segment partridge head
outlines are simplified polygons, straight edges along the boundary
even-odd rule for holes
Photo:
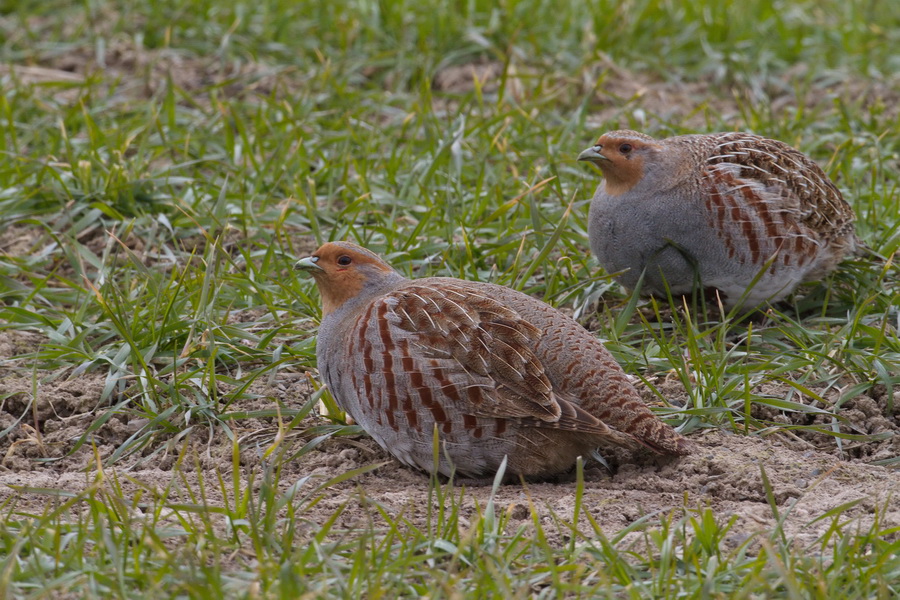
[[[662,454],[687,454],[691,444],[653,414],[603,345],[572,319],[539,300],[502,286],[441,277],[411,280],[400,275],[375,254],[350,242],[327,243],[296,265],[312,274],[320,291],[324,311],[316,345],[319,371],[340,406],[375,440],[404,464],[433,472],[433,436],[436,429],[442,448],[438,471],[477,478],[494,474],[506,456],[508,473],[544,477],[570,469],[578,457],[601,445],[645,447]]]
[[[854,213],[837,188],[813,160],[782,142],[746,133],[721,133],[681,136],[658,140],[641,133],[625,130],[606,133],[579,155],[578,160],[593,162],[605,175],[592,200],[589,217],[589,236],[592,249],[604,270],[616,274],[625,288],[634,289],[640,280],[642,293],[660,296],[686,294],[699,290],[709,297],[720,299],[727,309],[739,305],[747,309],[782,299],[802,283],[818,281],[834,270],[844,257],[862,245],[854,231]]]

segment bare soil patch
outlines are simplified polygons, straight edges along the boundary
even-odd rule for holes
[[[586,465],[584,507],[608,534],[616,532],[650,513],[711,508],[723,522],[737,516],[729,538],[737,546],[754,533],[776,525],[763,482],[763,469],[771,482],[772,492],[781,512],[786,513],[785,530],[797,543],[812,544],[831,524],[830,518],[809,524],[831,508],[850,502],[857,503],[841,516],[863,530],[879,519],[880,527],[900,527],[900,510],[891,498],[900,492],[900,472],[836,452],[836,446],[783,435],[760,438],[710,430],[692,436],[698,450],[682,459],[662,459],[648,454],[611,452],[612,473],[593,461]],[[0,382],[0,430],[8,430],[0,442],[0,504],[11,500],[20,511],[38,514],[60,497],[34,491],[34,487],[79,492],[98,479],[97,458],[103,460],[147,422],[117,413],[91,434],[91,441],[72,454],[72,447],[106,408],[97,406],[106,378],[95,373],[33,385],[32,376],[8,369]],[[281,484],[284,488],[309,475],[305,490],[350,470],[383,462],[383,466],[326,489],[323,499],[304,514],[312,532],[342,505],[347,505],[338,522],[338,530],[385,525],[371,505],[376,502],[394,516],[402,514],[414,524],[425,525],[428,515],[429,477],[400,465],[365,435],[358,438],[332,438],[316,450],[281,466]],[[138,453],[104,467],[105,477],[114,476],[125,495],[173,487],[169,500],[189,499],[187,488],[197,486],[203,477],[208,500],[214,505],[233,490],[217,488],[218,472],[231,486],[232,444],[220,430],[212,433],[201,423],[183,438],[162,438]],[[556,518],[572,519],[576,484],[571,474],[550,482],[503,485],[495,497],[495,507],[510,514],[510,528],[533,527],[529,507],[534,506],[553,543],[566,542],[566,531],[556,526]],[[234,421],[234,430],[239,440],[241,480],[248,481],[263,468],[262,456],[278,429],[275,417]],[[272,383],[255,387],[255,398],[229,407],[231,411],[273,408],[277,399],[289,406],[299,406],[311,392],[305,373],[283,373]],[[877,410],[880,398],[853,399],[862,420],[897,431],[897,420]],[[460,499],[464,528],[490,497],[490,487],[469,487]],[[0,348],[8,355],[33,349],[40,341],[35,335],[5,331]],[[677,397],[679,384],[661,380],[656,386]],[[309,438],[293,432],[288,442],[298,449]],[[311,415],[298,431],[323,422],[321,417]],[[879,447],[857,455],[870,456],[883,449]],[[630,542],[640,544],[641,536],[633,535]],[[895,438],[878,444],[896,444]]]

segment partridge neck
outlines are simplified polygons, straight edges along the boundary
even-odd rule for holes
[[[638,156],[632,159],[605,166],[601,164],[606,182],[606,193],[611,196],[618,196],[629,191],[637,185],[642,179],[644,175],[644,160]]]
[[[396,272],[379,272],[371,276],[343,282],[339,285],[331,285],[320,283],[320,288],[323,307],[323,317],[334,315],[341,316],[351,314],[377,297],[389,292],[409,281]]]

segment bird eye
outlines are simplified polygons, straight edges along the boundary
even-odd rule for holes
[[[342,266],[346,266],[351,264],[352,260],[350,256],[346,255],[341,255],[337,260],[338,265]]]
[[[632,145],[630,144],[624,143],[619,146],[619,152],[623,154],[627,154],[631,152],[632,150]]]

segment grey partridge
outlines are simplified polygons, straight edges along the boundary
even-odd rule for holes
[[[577,157],[596,164],[605,176],[592,199],[589,216],[589,235],[592,250],[607,273],[621,273],[617,278],[626,288],[634,289],[642,276],[641,292],[657,296],[688,294],[699,289],[708,297],[718,296],[727,309],[738,305],[748,309],[784,298],[800,284],[819,280],[835,269],[844,256],[862,246],[854,230],[854,213],[834,184],[813,160],[782,142],[746,133],[721,133],[680,136],[659,140],[635,131],[623,130],[606,133]]]
[[[495,473],[506,456],[508,473],[542,478],[568,470],[577,458],[604,444],[649,448],[663,454],[686,454],[692,445],[648,409],[631,383],[604,346],[577,322],[537,299],[502,286],[441,277],[407,280],[373,252],[346,241],[323,244],[312,256],[300,260],[296,266],[312,274],[319,289],[324,313],[316,341],[319,372],[340,406],[385,449],[406,465],[434,472],[433,433],[436,427],[442,448],[438,472],[480,479]]]

